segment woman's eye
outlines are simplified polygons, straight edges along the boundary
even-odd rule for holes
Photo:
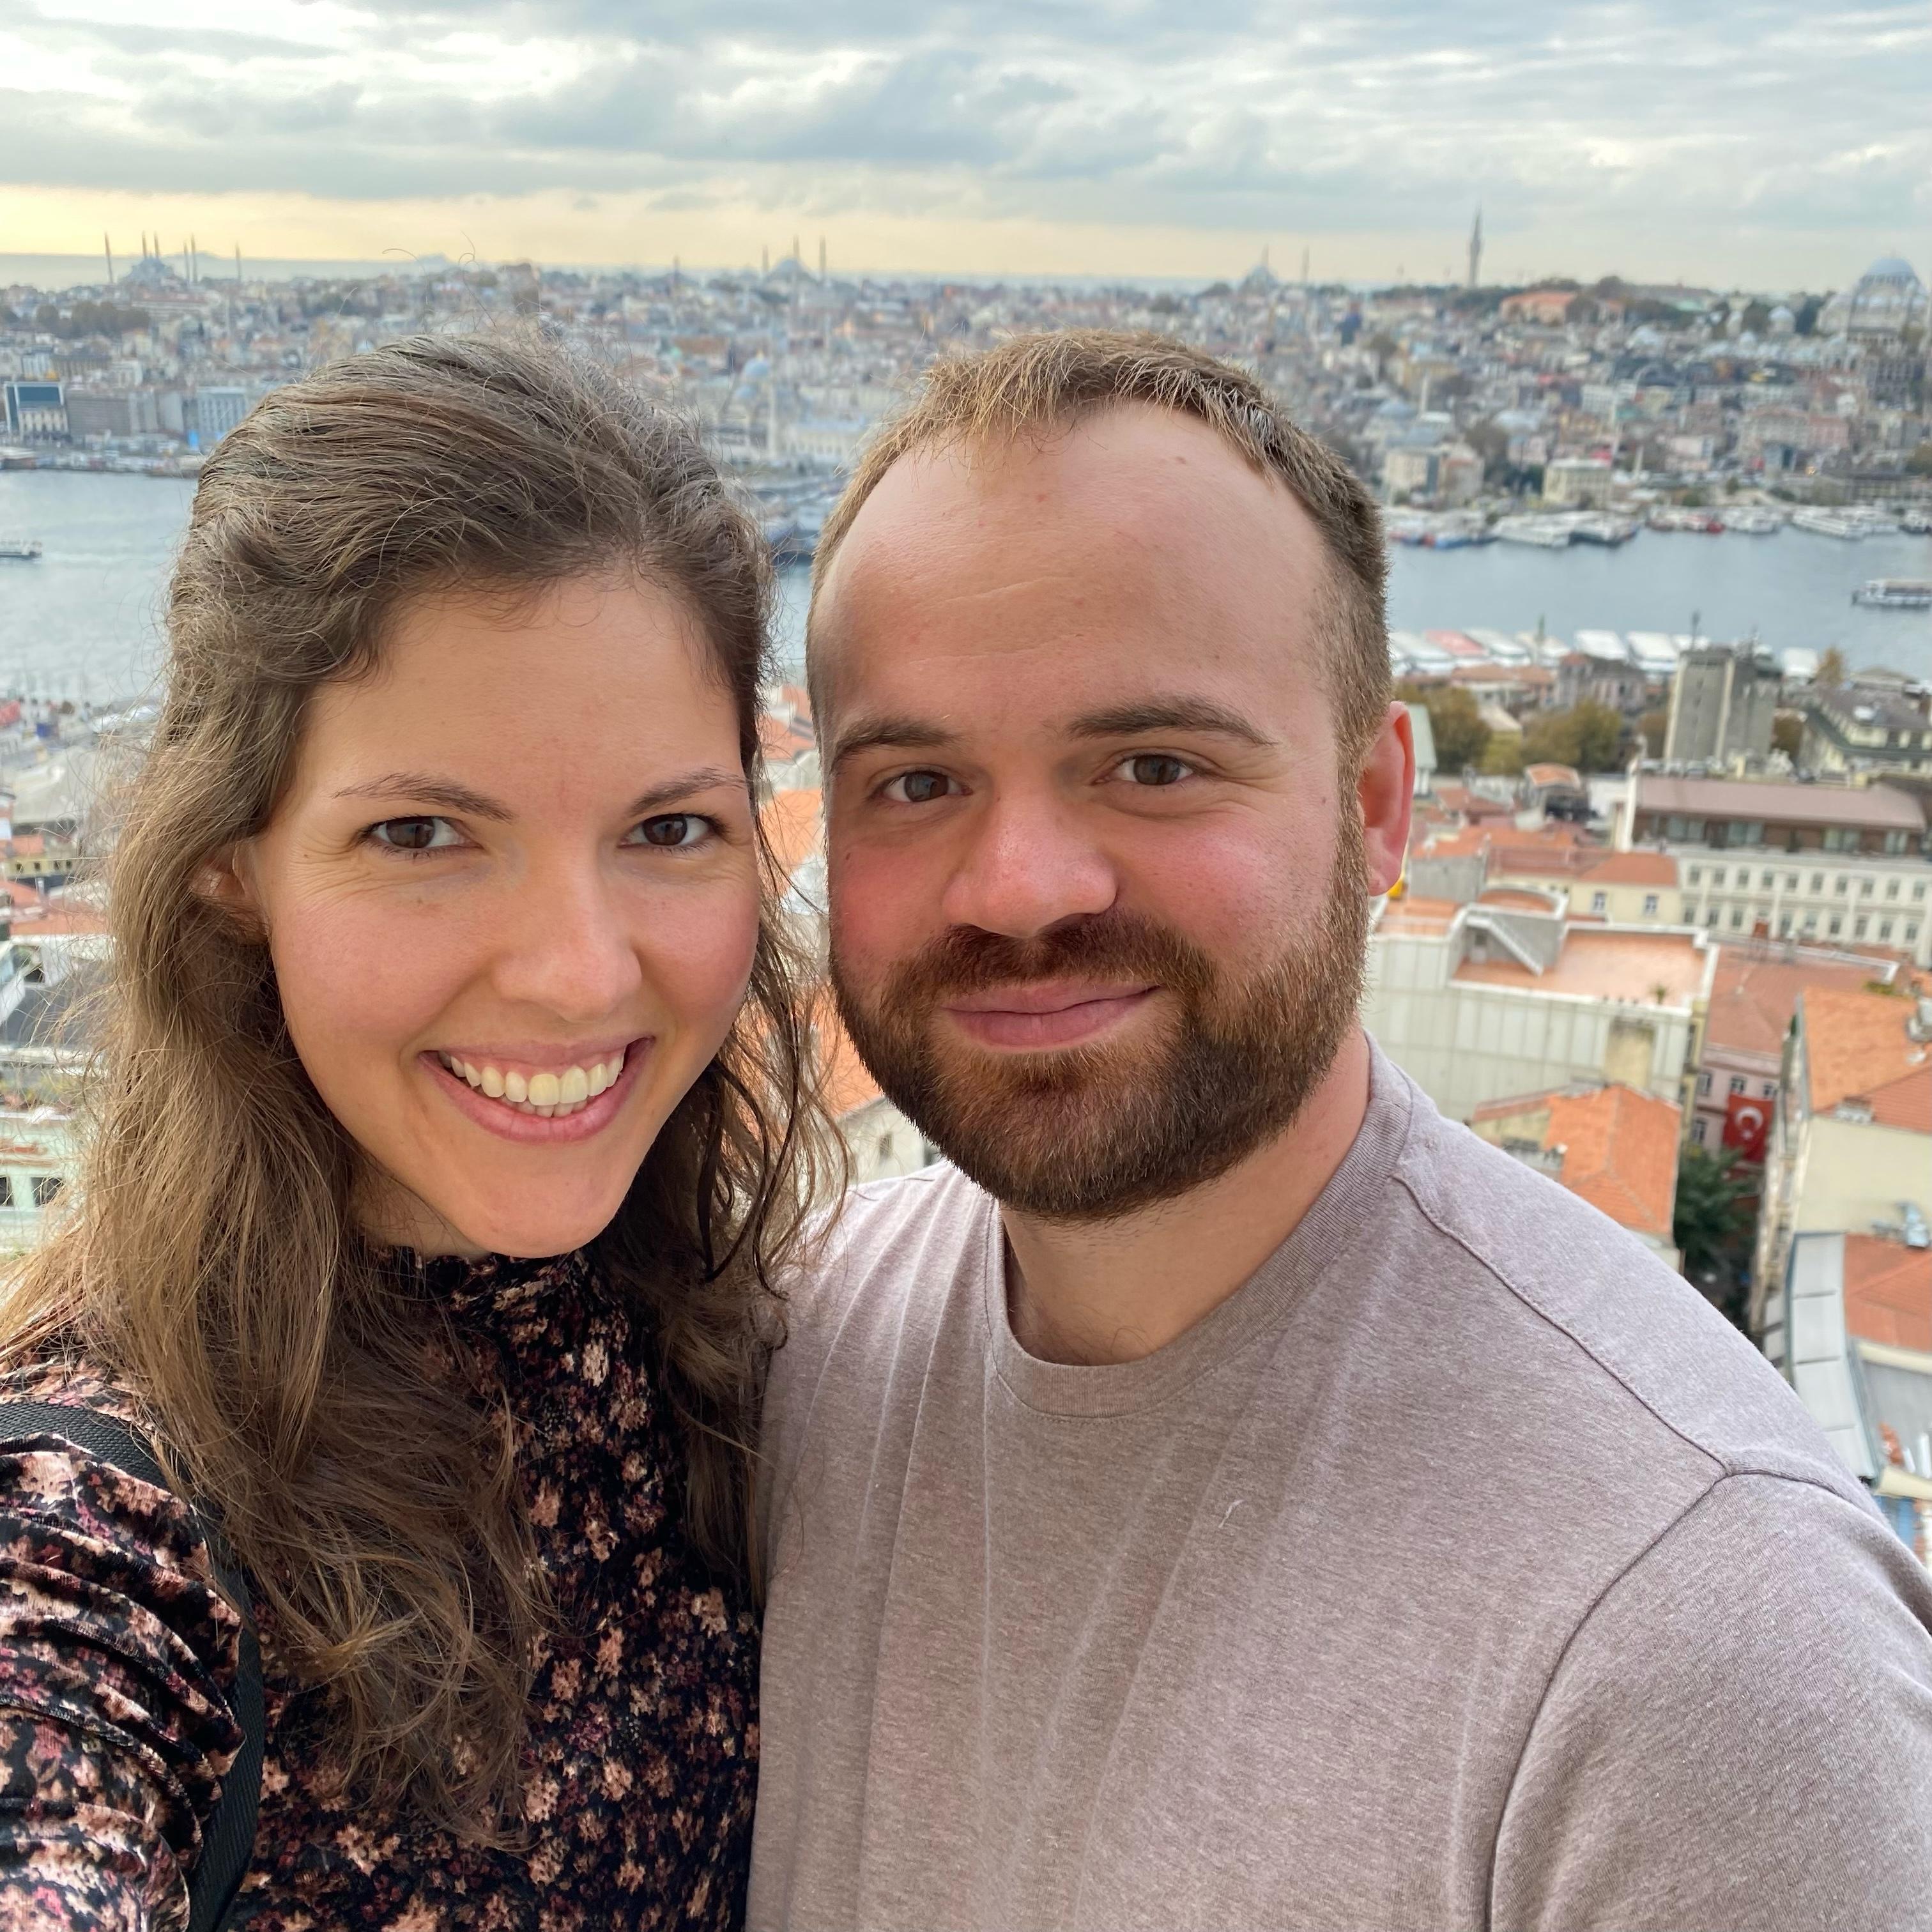
[[[700,816],[690,814],[662,814],[640,822],[628,842],[668,849],[692,846],[700,842],[711,829],[711,821]]]
[[[461,842],[459,835],[447,820],[438,817],[398,818],[371,826],[368,835],[376,843],[395,850],[414,853],[455,845]]]
[[[1158,788],[1174,785],[1192,774],[1193,768],[1184,760],[1168,754],[1136,754],[1124,759],[1114,770],[1135,786]]]
[[[921,770],[899,774],[882,787],[882,796],[895,802],[920,805],[934,801],[946,795],[952,782],[945,775],[934,771]]]

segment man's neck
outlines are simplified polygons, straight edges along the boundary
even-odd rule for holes
[[[1369,1098],[1370,1047],[1359,1028],[1346,1042],[1327,1076],[1289,1129],[1222,1175],[1175,1198],[1113,1221],[1078,1224],[1045,1220],[1004,1207],[1000,1212],[1008,1248],[1008,1310],[1016,1337],[1028,1353],[1048,1361],[1091,1364],[1118,1364],[1144,1358],[1178,1338],[1232,1294],[1292,1232],[1341,1164],[1364,1120]]]

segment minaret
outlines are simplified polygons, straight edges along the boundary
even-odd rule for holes
[[[115,278],[111,242],[107,235],[104,232],[104,248],[105,252],[108,284],[111,288],[115,284]]]
[[[1480,204],[1475,214],[1468,247],[1468,287],[1473,290],[1480,286],[1480,266],[1483,246],[1482,236],[1481,212]]]

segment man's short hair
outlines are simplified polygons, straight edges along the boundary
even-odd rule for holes
[[[1357,767],[1381,726],[1392,690],[1385,616],[1386,554],[1378,509],[1364,484],[1336,453],[1287,418],[1260,383],[1244,371],[1175,340],[1151,334],[1078,329],[1022,334],[985,352],[950,354],[932,364],[907,406],[888,420],[868,446],[821,532],[812,572],[814,604],[837,549],[861,508],[887,471],[904,457],[960,446],[984,448],[1067,430],[1107,406],[1142,402],[1191,416],[1209,426],[1257,472],[1282,482],[1318,527],[1330,560],[1329,592],[1322,616],[1330,689],[1345,770]]]

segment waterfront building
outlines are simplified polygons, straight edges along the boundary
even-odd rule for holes
[[[1798,761],[1802,770],[1822,776],[1864,778],[1884,774],[1932,777],[1932,715],[1924,698],[1915,700],[1888,685],[1868,682],[1860,676],[1849,687],[1810,686],[1795,694],[1792,704],[1804,715]]]
[[[1763,761],[1769,754],[1781,680],[1778,668],[1754,644],[1697,645],[1680,653],[1672,687],[1664,750],[1666,765],[1702,764],[1727,766],[1736,760]]]
[[[1606,458],[1558,458],[1549,462],[1544,470],[1544,496],[1547,505],[1594,509],[1606,508],[1610,502],[1613,484],[1613,467]]]
[[[16,377],[0,383],[0,412],[4,412],[5,432],[10,441],[25,445],[65,442],[69,434],[63,385],[58,381]]]
[[[202,448],[209,448],[238,424],[252,406],[253,399],[248,390],[241,386],[220,385],[197,387],[194,397],[195,434]]]

